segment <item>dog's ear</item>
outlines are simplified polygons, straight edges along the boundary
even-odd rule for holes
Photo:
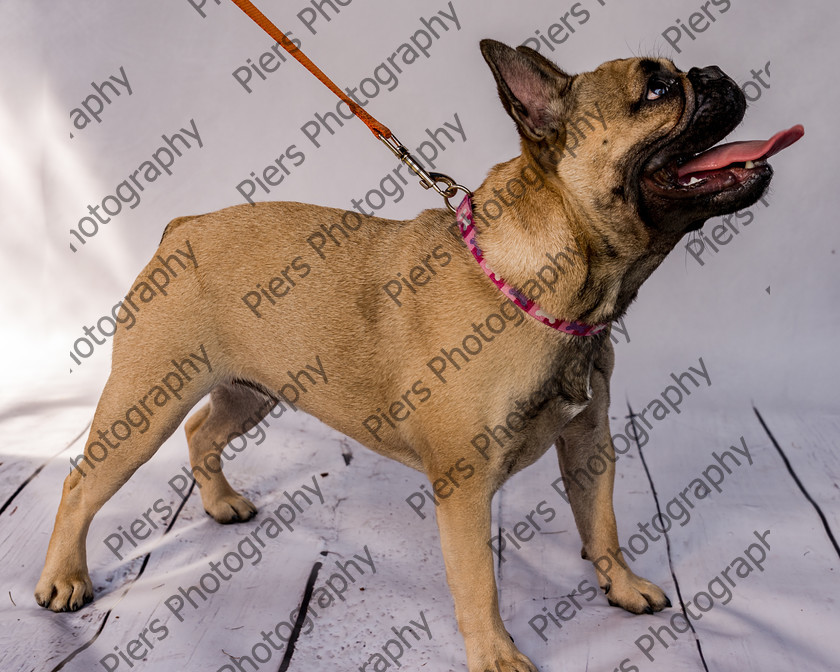
[[[499,95],[506,110],[516,123],[521,134],[526,138],[538,143],[543,142],[556,133],[561,114],[561,101],[573,78],[534,50],[524,46],[513,49],[498,41],[487,39],[480,42],[481,51],[497,82]]]

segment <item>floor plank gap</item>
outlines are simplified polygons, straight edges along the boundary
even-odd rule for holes
[[[667,558],[670,572],[677,592],[677,596],[683,616],[689,626],[696,644],[701,663],[705,672],[710,672],[703,651],[701,642],[692,622],[688,617],[679,582],[674,569],[670,538],[666,530],[663,534],[665,538]],[[662,521],[662,512],[658,496],[649,467],[643,453],[638,437],[638,433],[634,432],[631,437],[637,448],[642,465],[650,486],[659,520]],[[627,405],[629,413],[628,417],[632,422],[636,416],[628,399]]]
[[[753,404],[753,409],[760,423],[782,460],[788,472],[793,479],[804,496],[813,507],[821,520],[826,533],[839,558],[840,556],[840,546],[834,534],[822,509],[819,505],[812,497],[803,484],[794,470],[787,456],[766,423],[758,409]]]
[[[301,603],[297,618],[282,660],[277,672],[287,672],[294,653],[296,643],[301,633],[314,589],[314,584],[323,565],[320,561],[314,564],[307,581]]]
[[[48,464],[71,446],[88,430],[92,422],[92,418],[83,429],[69,442],[51,457],[46,460],[38,467],[34,471],[27,479],[25,479],[0,508],[0,516],[4,513],[14,500],[20,493]]]

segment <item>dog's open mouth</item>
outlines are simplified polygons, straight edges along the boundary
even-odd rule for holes
[[[722,144],[693,155],[679,155],[669,157],[663,166],[659,160],[647,175],[646,180],[657,189],[675,195],[689,196],[715,193],[735,188],[747,183],[753,178],[770,171],[767,159],[792,145],[804,135],[803,125],[796,125],[789,129],[781,131],[766,141],[742,141]]]

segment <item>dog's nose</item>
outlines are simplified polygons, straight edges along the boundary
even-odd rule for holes
[[[721,79],[725,79],[729,77],[716,65],[712,65],[704,68],[691,68],[688,74],[690,78],[694,81],[702,83],[711,83]]]

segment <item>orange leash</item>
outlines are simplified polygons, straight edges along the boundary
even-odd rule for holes
[[[281,31],[249,0],[232,0],[236,5],[260,27],[321,82],[350,107],[351,111],[363,122],[367,125],[377,138],[390,139],[393,135],[389,128],[379,122],[348,96],[319,68]]]
[[[250,0],[232,0],[241,10],[348,106],[354,114],[372,131],[374,135],[388,147],[396,157],[407,165],[419,176],[421,186],[425,189],[433,188],[443,197],[448,208],[454,213],[457,209],[448,201],[460,190],[468,194],[472,192],[458,184],[451,178],[443,174],[426,171],[420,163],[411,155],[407,149],[394,135],[388,127],[378,121],[347,95],[262,13]],[[438,185],[443,182],[444,188]]]

